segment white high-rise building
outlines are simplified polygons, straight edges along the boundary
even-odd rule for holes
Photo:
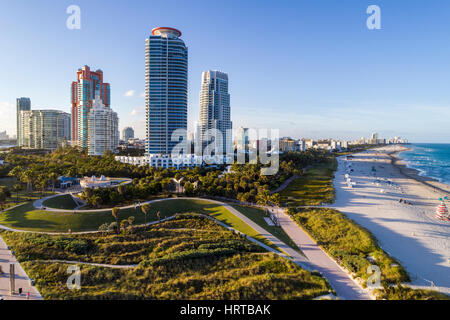
[[[98,92],[93,100],[92,107],[88,114],[88,151],[89,155],[102,155],[106,150],[113,152],[117,150],[119,143],[118,117],[116,112],[112,111],[112,109],[105,106],[102,101]]]
[[[213,136],[207,132],[209,130],[216,129],[218,131],[214,137],[216,145],[216,153],[226,153],[227,148],[231,149],[232,139],[231,128],[232,130],[232,124],[230,116],[230,95],[228,91],[228,76],[226,73],[218,71],[206,71],[202,73],[202,80],[200,96],[200,111],[199,128],[203,145],[206,145],[212,142]]]
[[[31,110],[27,111],[20,111],[19,116],[20,130],[19,134],[21,138],[18,144],[21,147],[29,149],[41,149],[54,150],[59,146],[63,145],[67,141],[71,139],[71,115],[62,111],[54,110]]]

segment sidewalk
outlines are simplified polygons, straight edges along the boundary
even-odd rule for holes
[[[31,286],[30,279],[10,251],[0,235],[0,265],[3,271],[3,275],[0,275],[0,295],[6,300],[27,300],[26,293],[30,291],[30,300],[42,300],[41,296],[35,287]],[[15,263],[15,289],[16,293],[12,297],[10,294],[10,282],[9,277],[10,263]],[[17,294],[18,288],[22,288],[22,295]]]
[[[282,209],[279,209],[278,219],[283,229],[299,247],[313,265],[330,283],[340,298],[347,300],[372,300],[371,296],[356,283],[347,272],[343,270],[340,266],[313,241],[308,234],[304,231],[293,221],[291,217],[284,213]]]

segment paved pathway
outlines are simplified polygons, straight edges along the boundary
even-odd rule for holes
[[[292,181],[300,177],[301,176],[295,175],[293,175],[283,182],[277,189],[270,192],[271,194],[278,193],[285,189]]]
[[[42,297],[34,286],[31,286],[30,279],[10,251],[0,235],[0,265],[4,273],[0,275],[0,295],[6,300],[23,300],[27,299],[26,294],[28,292],[30,292],[30,300],[42,300]],[[15,287],[17,292],[19,287],[23,289],[23,292],[21,296],[17,293],[13,295],[10,294],[10,282],[9,277],[10,263],[15,263]]]
[[[53,263],[74,264],[89,265],[93,266],[109,268],[118,269],[127,269],[134,268],[138,266],[138,264],[126,265],[122,265],[104,264],[98,263],[84,262],[78,261],[62,260],[54,259],[52,260],[36,260],[37,262],[46,263]]]
[[[316,243],[311,237],[296,224],[290,216],[286,214],[280,209],[278,209],[278,217],[280,224],[283,229],[289,236],[299,247],[314,267],[316,269],[328,280],[337,293],[340,298],[348,300],[365,300],[372,299],[368,292],[368,291],[362,289],[350,275],[342,268],[325,252]]]

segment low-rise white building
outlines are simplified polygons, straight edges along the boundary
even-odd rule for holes
[[[171,155],[151,154],[139,157],[119,156],[115,157],[116,161],[129,164],[141,166],[149,165],[149,166],[157,168],[171,168],[182,169],[191,168],[204,165],[217,165],[227,163],[231,163],[232,159],[226,156],[200,156],[193,154],[179,155],[173,158]]]

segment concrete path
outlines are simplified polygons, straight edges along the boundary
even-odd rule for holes
[[[30,294],[29,300],[42,300],[41,296],[35,287],[31,285],[30,279],[12,254],[10,250],[8,250],[7,246],[2,237],[0,235],[0,265],[3,272],[0,276],[0,295],[6,300],[23,300],[27,299],[27,292],[31,293]],[[10,294],[10,282],[9,277],[10,263],[15,263],[15,289],[16,293],[13,295]],[[22,288],[23,290],[21,295],[18,294],[18,288]]]
[[[310,236],[297,225],[289,215],[285,214],[282,209],[278,209],[278,217],[280,224],[283,229],[289,236],[299,247],[306,256],[315,269],[319,271],[330,283],[341,299],[350,300],[368,300],[373,299],[367,291],[362,289],[362,287],[342,268],[321,248],[317,244]]]
[[[301,176],[295,175],[293,175],[283,182],[277,189],[270,192],[271,194],[278,193],[285,189],[292,181],[300,177]]]
[[[41,263],[54,263],[71,264],[75,264],[88,265],[92,266],[108,268],[119,269],[127,269],[134,268],[138,266],[137,264],[127,265],[116,265],[108,264],[94,263],[77,261],[62,260],[55,259],[51,260],[34,260]]]
[[[256,231],[290,256],[292,261],[306,269],[311,270],[311,266],[306,258],[302,254],[297,251],[293,249],[270,233],[237,210],[230,205],[219,201],[213,200],[208,199],[207,201],[218,204],[224,207],[237,217]],[[182,198],[185,199],[195,199],[204,201],[206,199],[198,198]],[[267,247],[271,249],[273,252],[273,248]]]

